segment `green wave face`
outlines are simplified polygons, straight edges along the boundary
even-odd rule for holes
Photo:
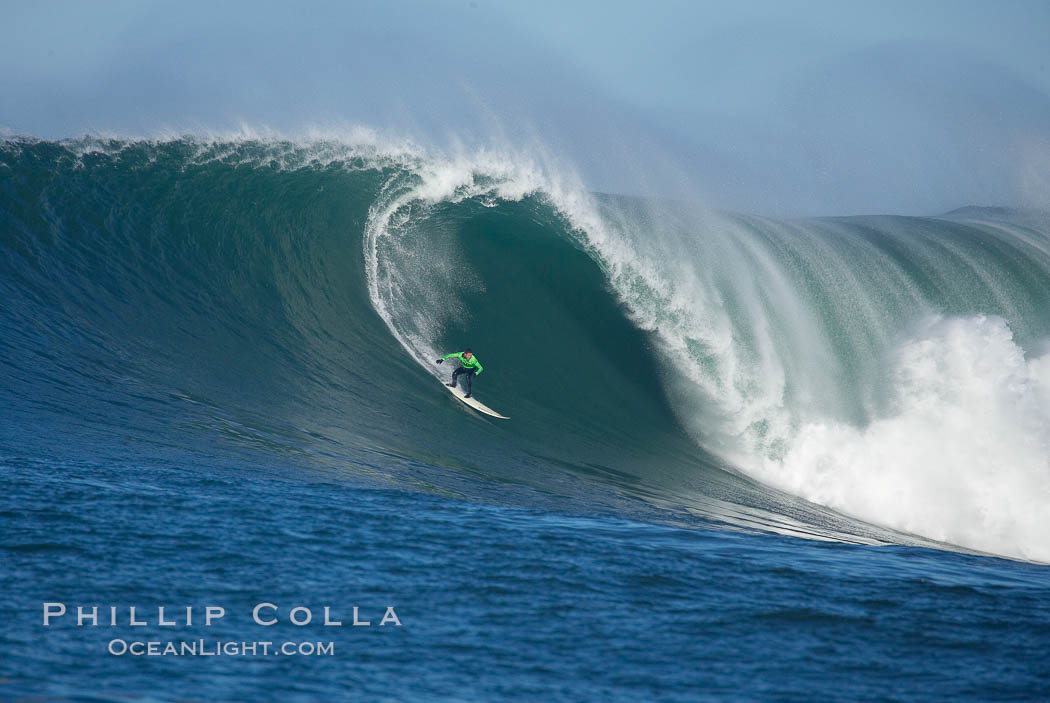
[[[309,470],[500,500],[576,500],[611,510],[660,510],[825,537],[906,542],[921,537],[1022,558],[1050,560],[1044,507],[1050,497],[1050,366],[1040,354],[1050,326],[1050,252],[1046,219],[1036,214],[970,209],[939,218],[868,217],[786,221],[713,213],[678,203],[589,194],[558,169],[512,153],[444,157],[368,143],[230,140],[110,141],[88,139],[63,143],[9,139],[0,150],[0,357],[5,365],[5,445],[81,443],[87,453],[121,441],[144,451],[248,452]],[[433,359],[472,346],[486,367],[474,386],[479,399],[513,419],[501,425],[472,414],[437,386],[451,370]]]

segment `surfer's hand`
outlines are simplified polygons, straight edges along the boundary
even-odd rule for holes
[[[436,363],[439,364],[443,363],[443,359],[440,359],[436,360]]]

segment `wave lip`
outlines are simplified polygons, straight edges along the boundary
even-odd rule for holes
[[[1040,296],[1033,284],[1050,282],[1050,254],[1045,231],[1012,224],[1014,212],[1000,209],[963,209],[948,217],[979,219],[964,223],[926,218],[847,218],[786,222],[723,215],[656,201],[549,191],[541,168],[508,169],[504,163],[496,173],[477,166],[427,174],[374,215],[367,243],[374,271],[379,271],[377,241],[405,235],[421,212],[410,207],[483,201],[486,207],[539,194],[566,220],[567,232],[597,263],[632,323],[652,337],[651,354],[661,364],[664,393],[678,420],[702,447],[724,458],[732,467],[797,496],[871,522],[970,549],[1025,559],[1050,561],[1050,528],[1039,506],[1047,504],[1049,442],[1041,357],[1028,363],[1014,328],[1028,344],[1040,344],[1049,322],[1038,315]],[[402,342],[425,367],[450,319],[466,313],[454,304],[426,306],[430,313],[400,328],[389,312],[399,284],[382,286],[373,274],[372,298],[394,332],[413,330]],[[419,268],[401,279],[418,283]]]

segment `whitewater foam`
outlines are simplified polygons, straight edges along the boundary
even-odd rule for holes
[[[942,317],[929,311],[954,307],[994,310],[1019,320],[1033,293],[1019,294],[1018,274],[991,257],[996,245],[1024,251],[1032,242],[1018,239],[1011,228],[981,228],[976,242],[945,240],[916,220],[884,226],[876,240],[867,228],[844,230],[832,223],[825,232],[807,226],[757,222],[739,223],[710,218],[703,224],[711,229],[675,239],[664,226],[647,262],[621,253],[612,259],[611,279],[639,325],[658,334],[671,376],[667,389],[684,424],[703,445],[726,458],[731,465],[775,487],[864,520],[976,550],[1037,561],[1050,561],[1050,411],[1045,355],[1027,361],[1006,320],[996,316]],[[926,315],[928,320],[914,338],[900,341],[899,332]],[[1046,261],[1025,258],[1026,274],[1046,275]],[[900,261],[902,249],[915,259]],[[1039,328],[1025,320],[1028,334]]]
[[[921,331],[895,351],[890,381],[894,396],[891,412],[863,427],[832,421],[803,423],[782,460],[766,459],[749,467],[766,482],[823,505],[890,527],[991,553],[1050,563],[1050,354],[1027,360],[1004,319],[979,316],[970,318],[933,318],[924,322]]]

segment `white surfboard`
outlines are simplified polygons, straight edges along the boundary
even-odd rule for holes
[[[502,415],[480,402],[473,397],[469,398],[465,398],[465,392],[459,387],[453,388],[442,382],[443,387],[465,404],[482,413],[495,418],[502,419],[511,419]]]

